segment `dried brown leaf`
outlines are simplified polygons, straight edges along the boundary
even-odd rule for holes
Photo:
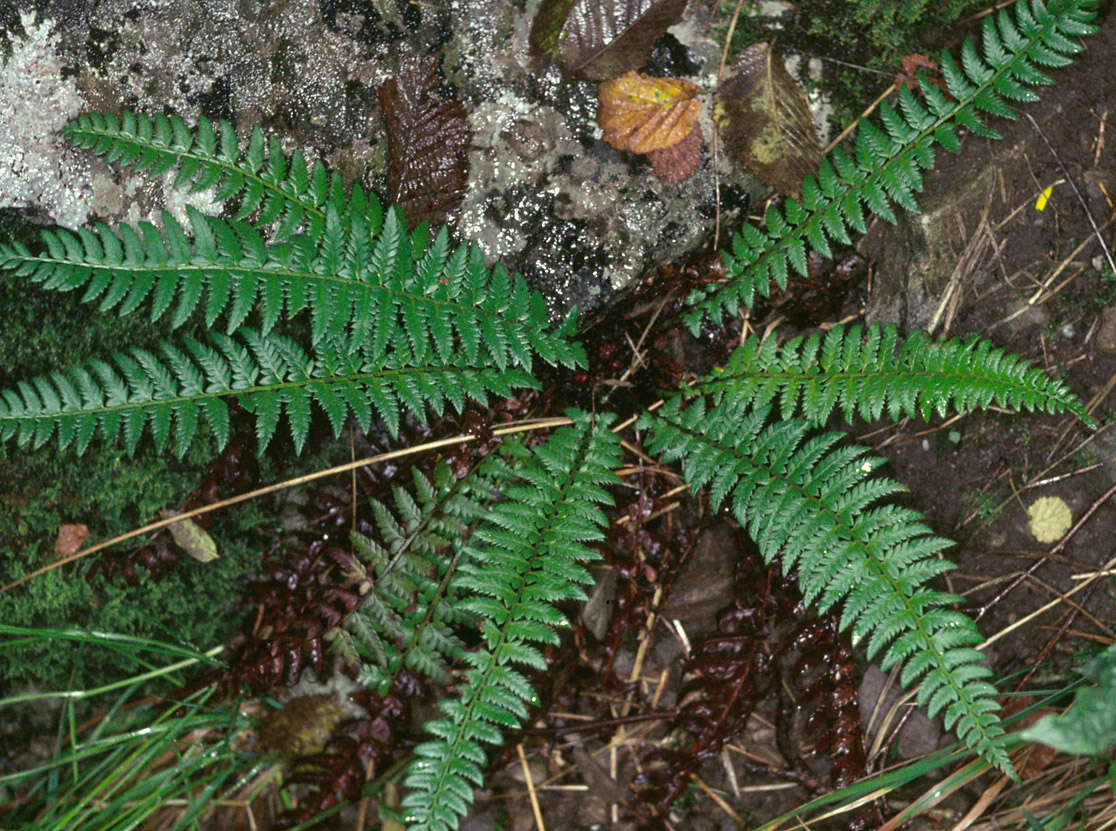
[[[801,88],[787,72],[782,62],[767,43],[756,43],[741,52],[717,90],[717,115],[726,150],[737,162],[755,174],[760,180],[784,194],[798,195],[804,177],[818,168],[823,156],[810,109]]]
[[[925,70],[931,81],[938,83],[937,77],[940,73],[940,66],[926,54],[918,53],[910,53],[902,58],[901,62],[902,70],[896,77],[895,84],[897,88],[904,85],[915,91],[919,90],[920,82],[918,76],[919,70]]]
[[[601,85],[598,122],[604,132],[604,140],[617,149],[643,153],[666,149],[678,144],[694,130],[700,110],[700,101],[695,97],[698,91],[696,86],[684,80],[671,78],[653,78],[633,71]]]
[[[701,153],[704,141],[700,124],[695,124],[693,129],[680,143],[668,148],[649,152],[648,158],[655,173],[668,182],[676,184],[690,177],[698,168],[701,158]]]
[[[88,527],[83,524],[78,523],[61,525],[54,546],[55,553],[62,557],[67,557],[77,552],[90,534]]]
[[[643,64],[646,60],[653,42],[681,19],[687,0],[543,0],[533,21],[530,36],[531,53],[537,57],[546,55],[558,61],[567,72],[587,80],[602,80],[616,77]]]
[[[403,72],[385,82],[377,89],[388,140],[387,198],[389,202],[401,206],[411,228],[426,220],[434,224],[442,224],[463,198],[467,177],[467,146],[469,131],[461,102],[442,98],[435,93],[439,80],[437,57],[429,57],[414,68]]]

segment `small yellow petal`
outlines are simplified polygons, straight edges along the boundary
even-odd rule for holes
[[[1048,186],[1040,195],[1036,201],[1035,206],[1038,211],[1042,211],[1044,210],[1053,190],[1053,186]]]

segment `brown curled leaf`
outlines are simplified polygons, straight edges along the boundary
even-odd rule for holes
[[[704,140],[700,124],[695,124],[693,130],[679,143],[671,147],[650,152],[648,158],[656,174],[671,184],[676,184],[690,177],[697,169],[700,163]]]
[[[643,154],[672,147],[690,135],[696,125],[701,103],[696,97],[699,88],[685,80],[670,78],[654,78],[634,71],[601,85],[598,122],[604,132],[604,140],[615,148]]]

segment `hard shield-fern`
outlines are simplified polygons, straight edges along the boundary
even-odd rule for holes
[[[514,465],[508,464],[502,472],[504,500],[496,504],[475,530],[451,589],[465,597],[460,608],[476,616],[485,643],[465,656],[468,666],[458,699],[443,699],[438,705],[445,717],[425,725],[436,738],[415,748],[420,760],[411,767],[405,783],[413,790],[403,800],[407,823],[431,831],[454,829],[472,801],[474,788],[483,783],[482,767],[487,759],[482,744],[502,744],[501,729],[516,728],[527,715],[525,704],[534,694],[518,666],[545,671],[546,663],[536,645],[559,643],[554,630],[566,621],[554,604],[586,597],[581,587],[592,581],[582,563],[600,557],[587,543],[603,539],[606,519],[598,505],[612,503],[605,487],[619,483],[613,471],[620,459],[619,438],[607,428],[613,417],[596,418],[586,413],[568,411],[574,425],[557,430],[544,444],[531,450],[512,444]]]
[[[1026,361],[975,337],[935,342],[919,331],[902,341],[895,326],[874,324],[867,326],[836,326],[827,333],[793,338],[780,346],[774,337],[749,336],[722,367],[684,389],[683,396],[712,395],[715,401],[748,402],[753,409],[777,402],[783,419],[801,416],[816,425],[823,425],[837,408],[848,423],[856,416],[868,421],[906,417],[925,419],[994,405],[1019,411],[1071,412],[1092,427],[1092,420],[1065,384],[1028,365]]]
[[[357,186],[347,195],[337,176],[255,132],[243,143],[226,123],[201,122],[194,132],[177,118],[83,115],[63,132],[79,145],[151,174],[175,169],[178,186],[215,187],[236,218],[226,220],[191,211],[186,226],[164,213],[163,222],[45,233],[43,253],[16,243],[0,244],[0,268],[54,291],[80,291],[103,312],[131,313],[149,303],[153,319],[169,314],[175,328],[201,309],[211,339],[143,348],[18,384],[0,394],[0,439],[38,447],[52,438],[83,451],[97,433],[134,449],[148,430],[159,450],[173,437],[179,454],[196,439],[203,416],[219,446],[228,438],[230,399],[254,415],[261,449],[286,415],[297,448],[305,441],[315,405],[337,432],[350,415],[366,430],[377,419],[395,433],[405,410],[419,422],[448,402],[455,407],[534,384],[533,358],[568,367],[585,361],[570,318],[551,330],[541,298],[502,270],[486,268],[476,247],[451,247],[444,228],[431,240],[424,226],[408,234],[403,218]],[[836,409],[870,418],[999,404],[1087,416],[1065,387],[980,340],[934,344],[916,333],[900,345],[896,331],[869,326],[786,343],[747,341],[726,366],[642,418],[653,449],[681,462],[693,487],[708,486],[715,505],[726,501],[770,558],[798,571],[805,595],[826,608],[842,604],[844,625],[887,666],[902,664],[905,684],[921,677],[920,699],[992,763],[1011,768],[995,739],[1002,732],[974,624],[945,607],[955,599],[928,586],[948,565],[936,555],[947,543],[931,534],[915,512],[880,503],[900,486],[868,475],[879,463],[835,434],[809,435]],[[598,539],[620,445],[603,418],[573,412],[571,425],[534,450],[514,442],[461,481],[441,473],[395,493],[395,510],[376,508],[378,538],[355,539],[371,590],[364,604],[334,636],[340,651],[365,666],[365,680],[383,688],[404,665],[438,680],[454,677],[457,661],[468,666],[457,697],[447,698],[409,776],[405,811],[416,828],[455,828],[482,776],[483,744],[500,743],[500,730],[520,723],[533,694],[520,668],[542,666],[537,645],[551,643],[564,619],[554,604],[580,595],[591,540]],[[924,81],[925,103],[903,89],[898,108],[882,108],[882,127],[862,126],[853,155],[840,151],[803,185],[803,199],[768,211],[766,229],[743,228],[726,260],[731,281],[694,292],[688,324],[722,316],[804,268],[807,246],[827,254],[827,238],[844,242],[872,214],[893,218],[892,201],[911,210],[936,144],[957,150],[956,125],[987,132],[977,112],[1007,113],[1003,99],[1028,100],[1028,86],[1049,81],[1038,67],[1061,66],[1080,47],[1069,37],[1090,32],[1088,0],[1027,1],[984,25],[983,56],[969,43],[957,62],[942,58],[949,95]],[[484,645],[470,652],[456,636],[463,627],[477,629]],[[784,422],[768,425],[769,406],[778,402]]]
[[[943,608],[961,599],[932,589],[925,584],[953,565],[935,556],[951,543],[932,535],[916,511],[878,502],[903,489],[897,482],[869,476],[884,460],[867,456],[865,448],[838,444],[844,436],[836,432],[808,438],[808,421],[789,419],[767,424],[771,409],[728,398],[709,410],[701,398],[686,406],[679,395],[639,422],[651,432],[650,448],[668,461],[682,460],[685,478],[693,488],[708,487],[714,507],[727,501],[735,518],[746,528],[768,563],[778,558],[787,574],[796,571],[805,599],[825,611],[842,602],[841,629],[851,628],[854,644],[863,641],[869,659],[883,651],[882,668],[903,664],[901,679],[904,687],[920,676],[919,703],[927,705],[932,717],[945,708],[945,723],[984,757],[1005,770],[1012,769],[1005,752],[995,741],[1003,732],[996,714],[995,688],[986,681],[992,674],[974,646],[983,640],[971,619]]]
[[[193,439],[200,413],[205,414],[220,448],[229,435],[226,399],[233,398],[256,416],[261,449],[270,440],[281,412],[286,414],[297,446],[308,432],[311,401],[326,411],[335,432],[351,412],[367,430],[373,410],[396,433],[401,403],[422,421],[427,405],[439,412],[447,399],[460,410],[466,396],[479,401],[532,385],[533,356],[570,367],[583,361],[583,350],[568,339],[575,325],[572,313],[557,329],[549,329],[542,297],[499,267],[487,269],[477,248],[461,245],[451,253],[445,228],[427,245],[424,229],[407,235],[398,210],[389,211],[381,229],[367,223],[364,200],[350,200],[348,223],[331,207],[317,239],[308,231],[294,236],[290,244],[267,244],[252,227],[191,212],[192,242],[168,213],[162,234],[149,223],[113,230],[44,231],[45,253],[35,255],[20,243],[0,244],[0,266],[56,292],[86,287],[83,301],[101,298],[100,309],[129,313],[151,296],[151,315],[157,319],[177,296],[180,300],[172,324],[179,325],[193,312],[207,288],[206,325],[227,310],[229,335],[214,335],[212,344],[161,345],[162,359],[143,349],[20,384],[0,397],[0,439],[16,438],[21,445],[42,446],[56,431],[61,443],[84,449],[97,429],[110,442],[121,430],[131,450],[148,424],[160,450],[173,422],[180,456]],[[288,318],[309,309],[311,350],[271,332],[285,303]],[[261,332],[241,325],[250,311],[259,308]]]

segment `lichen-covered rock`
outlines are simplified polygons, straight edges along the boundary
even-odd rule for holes
[[[656,177],[645,159],[607,147],[597,126],[597,84],[565,78],[557,67],[536,65],[529,56],[528,37],[537,0],[452,0],[434,5],[391,0],[370,4],[351,0],[157,0],[137,6],[132,0],[104,0],[92,6],[41,0],[43,19],[7,33],[14,44],[0,95],[0,192],[9,205],[34,208],[62,224],[156,217],[163,206],[180,213],[187,201],[205,211],[207,194],[171,193],[168,181],[152,181],[112,169],[63,145],[52,133],[81,110],[173,111],[192,124],[200,114],[231,120],[243,136],[256,124],[280,137],[286,150],[323,158],[345,176],[383,192],[386,144],[375,91],[381,83],[427,54],[440,53],[446,93],[462,101],[471,130],[468,186],[453,228],[461,239],[478,241],[489,260],[521,272],[546,295],[553,313],[597,305],[656,263],[675,260],[711,236],[714,199],[712,160],[707,149],[696,174],[678,186]],[[671,47],[654,50],[655,72],[674,72],[706,89],[712,89],[719,53],[697,10],[673,31],[684,43],[666,35]],[[721,188],[758,194],[758,185],[722,158]],[[738,221],[722,199],[722,225]],[[43,90],[31,113],[23,101]],[[704,134],[713,135],[706,105]]]
[[[54,133],[80,112],[84,104],[73,78],[62,76],[63,65],[52,45],[54,23],[49,20],[37,20],[34,14],[27,12],[19,16],[25,37],[12,39],[12,51],[0,69],[0,208],[37,208],[59,224],[77,225],[83,223],[90,214],[93,188],[89,180],[88,162],[82,160],[81,155],[69,150]]]

